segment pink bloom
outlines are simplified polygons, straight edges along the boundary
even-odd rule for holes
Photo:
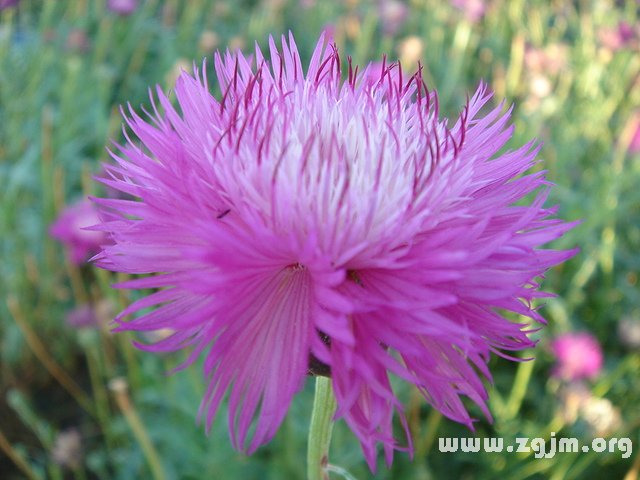
[[[622,49],[633,46],[634,41],[639,37],[636,31],[628,22],[620,21],[616,27],[608,28],[603,28],[599,30],[598,35],[601,45],[615,52]]]
[[[67,313],[66,318],[66,323],[69,327],[76,328],[92,328],[98,326],[98,320],[94,308],[89,304],[83,304],[76,307]]]
[[[475,23],[479,22],[485,14],[486,8],[485,0],[451,0],[452,5],[460,10],[464,12],[466,17],[470,22]]]
[[[111,11],[117,14],[122,16],[126,16],[131,14],[137,9],[138,5],[138,0],[107,0],[107,8]]]
[[[619,37],[623,44],[627,44],[633,40],[636,36],[636,33],[633,27],[629,23],[625,21],[621,21],[618,25],[618,33]]]
[[[78,52],[85,53],[89,51],[91,44],[90,40],[85,30],[81,29],[72,29],[69,33],[67,37],[65,46],[68,50]]]
[[[633,133],[632,134],[628,149],[631,154],[636,154],[640,153],[640,114],[636,114],[631,121],[632,122],[631,127]]]
[[[17,5],[21,1],[19,0],[0,0],[0,11],[4,10]]]
[[[95,304],[82,304],[77,306],[67,313],[66,318],[66,325],[73,328],[99,328],[101,324],[106,324],[106,319],[112,318],[113,309],[111,303],[105,299]]]
[[[549,295],[538,290],[538,280],[548,268],[569,258],[575,252],[540,249],[541,245],[559,237],[573,226],[553,217],[557,209],[543,207],[550,186],[542,171],[524,173],[535,165],[538,148],[534,142],[497,156],[514,131],[501,104],[482,118],[479,113],[492,97],[483,83],[453,123],[439,117],[437,95],[427,90],[419,72],[411,76],[385,71],[383,81],[371,82],[351,68],[342,82],[338,52],[321,37],[305,73],[293,37],[282,39],[281,52],[271,38],[269,61],[258,48],[252,61],[240,54],[215,55],[215,67],[222,94],[218,99],[210,93],[205,70],[179,76],[175,89],[178,110],[158,87],[151,118],[144,119],[130,108],[126,123],[134,136],[116,152],[103,182],[140,200],[96,199],[105,212],[102,229],[112,235],[115,243],[104,248],[96,263],[112,271],[151,275],[121,283],[120,288],[159,288],[157,292],[133,303],[116,318],[120,330],[148,331],[171,328],[175,333],[158,343],[139,347],[156,352],[192,348],[188,364],[204,353],[204,373],[209,385],[200,410],[209,428],[226,394],[232,445],[250,453],[273,437],[308,373],[330,374],[338,405],[337,418],[344,418],[359,439],[370,467],[375,469],[377,444],[382,443],[388,464],[399,445],[393,437],[392,418],[397,412],[411,445],[403,408],[390,383],[390,373],[418,387],[430,404],[450,418],[471,427],[473,422],[460,397],[467,396],[489,416],[484,378],[491,378],[487,365],[491,354],[530,348],[529,325],[506,320],[501,313],[509,309],[538,322],[544,321],[531,301]],[[538,194],[529,206],[514,204],[534,191]]]
[[[66,246],[69,251],[71,259],[75,264],[81,264],[87,260],[90,255],[97,253],[100,249],[101,244],[105,242],[105,236],[103,232],[97,231],[87,230],[86,227],[91,227],[99,223],[100,221],[96,207],[90,201],[84,200],[73,205],[66,207],[51,226],[49,232],[52,237],[60,241]]]
[[[409,13],[409,8],[403,1],[395,0],[378,0],[378,13],[382,27],[383,32],[388,35],[394,35],[402,26],[406,20]]]
[[[568,49],[566,45],[561,43],[552,43],[543,48],[538,48],[528,45],[525,50],[524,59],[527,71],[535,74],[555,76],[566,69],[568,65]]]
[[[595,378],[600,372],[602,368],[603,356],[600,346],[596,338],[590,334],[586,333],[567,333],[556,338],[551,344],[551,349],[558,363],[554,371],[554,375],[567,380],[578,380],[584,378]]]

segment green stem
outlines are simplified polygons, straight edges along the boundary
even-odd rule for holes
[[[308,438],[307,463],[307,476],[308,480],[328,480],[329,478],[327,469],[329,448],[333,426],[332,418],[336,409],[336,403],[331,384],[331,379],[323,376],[317,376],[316,381],[315,394]]]
[[[534,366],[535,360],[526,360],[519,363],[514,383],[510,395],[506,404],[506,419],[512,419],[516,417],[519,411],[527,391],[533,370]]]
[[[135,438],[140,446],[149,466],[151,473],[151,477],[155,480],[165,480],[165,475],[160,457],[150,438],[142,420],[139,416],[127,392],[128,387],[125,380],[120,378],[116,378],[111,380],[109,387],[114,393],[116,402],[125,419],[132,431]]]

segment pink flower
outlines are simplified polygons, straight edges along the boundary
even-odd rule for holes
[[[633,116],[630,122],[630,126],[632,133],[628,149],[631,154],[636,154],[640,153],[640,113]]]
[[[138,5],[138,0],[107,0],[107,8],[111,11],[117,14],[122,16],[126,16],[131,14],[137,9]]]
[[[21,1],[19,0],[0,0],[0,11],[4,10],[17,5]]]
[[[76,307],[67,313],[66,318],[66,323],[69,327],[76,328],[92,328],[98,326],[98,320],[94,308],[89,304],[83,304]]]
[[[65,45],[66,49],[73,52],[83,53],[87,53],[90,49],[91,43],[86,31],[82,29],[72,29],[69,33],[66,40]]]
[[[378,0],[378,12],[383,32],[388,35],[393,35],[398,32],[406,20],[409,13],[409,8],[403,1],[395,0]]]
[[[602,46],[614,52],[620,50],[631,47],[638,38],[637,30],[628,23],[624,21],[620,21],[616,27],[607,28],[603,28],[598,31],[598,36]]]
[[[215,55],[215,68],[222,95],[216,99],[210,92],[204,68],[179,77],[175,89],[178,110],[158,87],[151,118],[144,119],[129,107],[127,144],[120,146],[103,182],[140,200],[97,199],[106,215],[102,228],[115,239],[98,257],[98,266],[115,271],[148,276],[121,283],[119,288],[159,288],[157,292],[135,302],[117,317],[118,330],[151,331],[170,327],[175,333],[160,342],[139,347],[157,352],[191,348],[188,365],[203,353],[208,388],[200,410],[209,428],[224,397],[228,395],[230,435],[234,446],[250,453],[273,437],[308,373],[330,374],[338,405],[337,418],[343,418],[359,439],[370,467],[375,469],[377,444],[382,443],[388,464],[399,445],[393,437],[392,418],[397,412],[412,449],[402,404],[391,387],[390,374],[416,385],[430,404],[450,418],[471,427],[473,422],[460,397],[467,396],[490,418],[483,378],[491,378],[487,365],[491,354],[531,348],[530,325],[508,321],[500,312],[511,310],[538,322],[544,321],[531,301],[550,295],[538,290],[538,280],[546,270],[576,253],[539,248],[573,226],[553,217],[557,209],[543,207],[550,187],[543,171],[529,172],[539,148],[534,143],[497,155],[514,132],[502,103],[482,118],[479,113],[492,97],[482,84],[453,123],[439,117],[437,95],[427,90],[419,71],[412,76],[384,69],[382,81],[367,82],[368,73],[349,68],[343,83],[339,53],[321,37],[305,72],[292,35],[282,39],[281,52],[271,38],[269,61],[258,48],[252,61],[241,54]],[[514,204],[533,192],[538,192],[530,205]]]
[[[480,21],[485,14],[486,8],[485,0],[451,0],[452,5],[465,13],[466,18],[472,23],[476,23]]]
[[[64,244],[67,248],[70,254],[71,260],[76,264],[82,264],[88,259],[90,255],[97,253],[100,249],[101,244],[105,242],[105,236],[103,232],[97,231],[87,230],[86,227],[91,227],[99,223],[99,219],[97,210],[94,204],[86,199],[71,206],[66,207],[51,226],[49,230],[50,235]]]
[[[111,303],[105,299],[95,304],[82,304],[77,306],[68,312],[65,319],[68,327],[75,328],[98,328],[102,325],[106,324],[107,319],[112,318],[113,309]]]
[[[568,64],[568,60],[569,54],[567,45],[560,43],[552,43],[542,48],[537,48],[527,44],[524,56],[524,63],[528,72],[541,75],[556,76],[561,72],[566,71]]]
[[[578,380],[584,378],[596,378],[602,369],[603,355],[600,346],[596,338],[590,334],[586,333],[568,333],[560,336],[553,340],[551,347],[552,352],[556,358],[558,363],[554,371],[554,375],[567,380]]]

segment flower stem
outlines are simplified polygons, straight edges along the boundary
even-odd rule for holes
[[[308,480],[328,480],[329,478],[327,469],[329,448],[333,426],[332,418],[336,409],[336,401],[333,392],[330,378],[322,376],[316,376],[315,394],[308,438],[307,463],[307,476]]]
[[[27,344],[35,356],[40,361],[51,376],[57,380],[60,384],[78,403],[83,408],[91,415],[95,417],[96,415],[92,401],[71,377],[57,362],[49,352],[43,342],[38,336],[30,325],[22,310],[16,297],[10,294],[6,301],[9,310],[22,333]]]
[[[135,408],[128,394],[128,386],[126,381],[120,377],[110,380],[109,387],[114,393],[116,402],[130,427],[136,440],[137,440],[148,463],[151,473],[151,477],[155,480],[165,480],[165,475],[160,457],[153,444],[144,425]]]
[[[16,450],[5,436],[0,429],[0,449],[7,455],[29,480],[38,480],[43,477],[32,469],[31,465],[26,461],[20,453]]]

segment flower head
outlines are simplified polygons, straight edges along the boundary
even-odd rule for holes
[[[49,232],[52,237],[60,241],[66,246],[70,253],[71,261],[77,264],[81,264],[87,260],[91,255],[97,253],[100,249],[101,244],[105,241],[105,236],[103,232],[90,230],[86,227],[91,227],[100,221],[98,217],[98,211],[95,205],[86,199],[65,208],[51,226]]]
[[[119,15],[123,16],[127,16],[133,13],[137,9],[138,5],[138,0],[107,0],[107,8],[111,11]]]
[[[631,138],[629,143],[628,150],[631,154],[636,154],[640,153],[640,112],[637,112],[629,121],[628,126],[631,130]]]
[[[622,318],[619,322],[617,330],[620,343],[631,349],[636,349],[640,348],[640,319],[632,316]]]
[[[96,259],[102,268],[134,274],[156,274],[122,283],[121,288],[158,288],[157,292],[133,303],[116,319],[120,330],[146,331],[171,328],[175,333],[156,344],[139,346],[152,352],[192,348],[187,365],[203,353],[207,390],[200,409],[209,427],[224,397],[228,395],[230,437],[235,447],[251,452],[274,435],[309,372],[330,375],[338,404],[336,416],[345,420],[359,439],[370,466],[374,469],[378,442],[383,445],[388,464],[399,445],[393,437],[392,418],[396,412],[408,433],[402,405],[388,380],[392,374],[418,387],[429,403],[451,419],[473,426],[461,397],[469,397],[489,416],[482,377],[491,379],[487,364],[491,354],[530,348],[529,326],[504,319],[502,312],[511,311],[539,322],[544,320],[530,302],[547,294],[539,291],[537,280],[545,270],[574,254],[538,248],[561,235],[572,226],[552,217],[557,209],[543,207],[549,185],[542,171],[525,174],[536,163],[537,146],[532,142],[512,151],[498,154],[513,132],[502,104],[483,116],[479,113],[492,96],[482,84],[453,124],[439,117],[437,96],[426,88],[419,71],[412,76],[403,75],[398,66],[381,66],[377,82],[370,81],[370,71],[349,67],[343,82],[338,51],[321,37],[305,72],[292,35],[278,49],[271,39],[269,61],[257,47],[252,61],[241,54],[215,55],[215,68],[222,95],[216,99],[210,92],[205,71],[180,75],[175,88],[178,110],[159,88],[148,120],[129,108],[127,144],[119,146],[103,183],[138,198],[134,200],[96,199],[104,208],[102,227],[113,240]],[[513,205],[531,192],[538,192],[530,205]]]
[[[0,11],[4,10],[17,5],[21,1],[19,0],[0,0]]]
[[[93,306],[89,304],[83,304],[76,307],[67,313],[66,318],[66,323],[69,327],[76,328],[94,327],[98,325],[98,320]]]
[[[485,0],[452,0],[451,2],[453,6],[464,12],[465,15],[468,21],[472,23],[476,23],[480,21],[484,15],[487,7]]]
[[[404,2],[397,0],[378,0],[378,12],[383,32],[388,35],[393,35],[398,32],[407,19],[409,12],[409,8]]]
[[[603,28],[598,31],[598,36],[602,46],[614,52],[620,50],[631,47],[638,40],[638,30],[625,21],[621,21],[614,27]]]
[[[600,372],[602,368],[603,358],[603,354],[597,339],[590,334],[583,332],[581,333],[570,333],[564,334],[554,339],[551,345],[551,349],[558,362],[554,374],[559,377],[568,380],[578,380],[584,378],[595,378]]]
[[[78,430],[73,428],[56,433],[51,453],[52,458],[56,464],[73,469],[79,468],[82,464],[82,444],[83,440]]]
[[[66,314],[65,322],[67,326],[75,329],[90,328],[98,328],[107,323],[106,319],[112,318],[112,313],[113,309],[111,303],[105,299],[95,304],[82,304],[75,307]]]

